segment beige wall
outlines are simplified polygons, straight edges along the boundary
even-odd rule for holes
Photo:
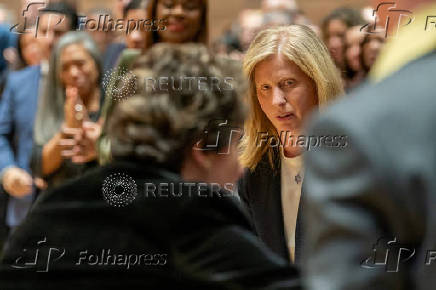
[[[239,12],[245,8],[256,8],[260,6],[261,0],[209,0],[210,4],[210,34],[213,39],[217,37],[225,27],[229,25],[232,21],[236,19]],[[323,17],[335,8],[345,5],[358,8],[369,4],[370,0],[297,0],[298,3],[301,9],[304,10],[309,17],[313,21],[318,24]],[[77,0],[79,8],[83,11],[99,6],[109,7],[113,7],[113,3],[117,0]],[[19,0],[1,0],[4,4],[18,13],[18,6],[21,1]]]

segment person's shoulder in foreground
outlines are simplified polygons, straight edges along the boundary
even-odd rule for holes
[[[313,148],[305,155],[307,171],[305,178],[307,194],[304,198],[306,213],[306,221],[311,229],[305,235],[303,274],[304,282],[309,289],[431,289],[427,286],[435,284],[434,266],[428,264],[428,250],[436,248],[436,238],[428,233],[435,220],[431,218],[432,208],[436,201],[434,178],[435,174],[436,138],[433,133],[436,122],[436,102],[433,77],[436,73],[436,54],[432,52],[408,64],[379,83],[363,87],[349,97],[318,115],[309,127],[308,134],[327,138],[340,135],[347,138],[346,148],[324,147]],[[384,261],[389,246],[393,256]],[[395,253],[394,249],[405,249],[402,254]]]
[[[40,68],[39,64],[34,66],[29,66],[17,71],[11,71],[8,76],[8,80],[12,81],[14,84],[21,85],[21,86],[26,83],[26,79],[28,82],[28,78],[34,75],[39,75],[41,66]]]
[[[2,271],[8,278],[10,289],[18,289],[22,286],[32,285],[33,289],[45,288],[49,283],[67,288],[78,286],[112,286],[116,285],[168,287],[175,289],[230,289],[298,289],[297,272],[263,246],[252,233],[248,219],[233,196],[228,192],[202,184],[182,183],[174,173],[135,162],[122,161],[93,170],[87,174],[41,196],[24,222],[13,235],[3,257]],[[39,251],[39,260],[32,264],[34,260],[36,251]]]

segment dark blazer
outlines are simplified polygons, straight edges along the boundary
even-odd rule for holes
[[[309,135],[318,136],[339,135],[348,136],[348,146],[342,149],[321,147],[307,153],[305,163],[306,168],[305,183],[307,191],[305,197],[305,219],[312,229],[305,233],[303,256],[306,283],[312,289],[362,290],[367,289],[434,289],[436,284],[436,264],[433,259],[426,265],[436,248],[436,181],[436,137],[435,133],[436,117],[435,77],[436,73],[436,54],[434,52],[410,63],[381,82],[366,86],[354,92],[352,96],[329,108],[315,119],[309,130]],[[401,255],[397,255],[400,247],[404,248]],[[383,261],[387,253],[388,263]]]
[[[58,188],[41,194],[25,221],[14,233],[8,244],[2,263],[0,289],[7,289],[69,289],[92,289],[109,286],[117,289],[121,286],[126,289],[297,289],[297,271],[261,244],[252,233],[249,220],[236,198],[225,191],[213,192],[213,188],[207,187],[198,195],[193,188],[182,184],[178,176],[167,170],[149,164],[129,161],[122,161],[92,170],[80,178],[71,181]],[[124,255],[150,254],[150,265],[132,266],[127,270],[124,264],[111,265],[101,261],[107,259],[102,250]],[[117,185],[121,187],[120,195],[125,196],[133,188],[136,183],[137,197],[125,207],[111,206],[104,198],[109,191],[114,198]],[[174,184],[174,195],[164,190],[160,196],[150,192],[151,185]],[[12,265],[18,266],[34,259],[37,248],[42,258],[34,266],[27,269],[13,269]],[[53,248],[51,261],[46,263],[49,248]],[[99,265],[91,265],[100,255]],[[45,270],[49,265],[48,273],[36,273]],[[122,173],[124,177],[114,176]],[[64,256],[59,258],[64,249]],[[92,260],[87,259],[93,254]]]
[[[238,192],[251,217],[253,225],[258,236],[265,244],[277,254],[288,261],[290,261],[289,252],[286,242],[281,197],[281,163],[279,158],[275,159],[276,169],[274,172],[270,165],[266,153],[253,172],[246,169],[243,176],[239,181]],[[302,208],[299,205],[296,228],[295,247],[295,263],[299,265],[300,253],[300,247],[302,242],[301,223]],[[302,196],[304,191],[302,187]]]

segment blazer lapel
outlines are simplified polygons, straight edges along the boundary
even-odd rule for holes
[[[304,185],[304,181],[303,181],[300,198],[296,223],[295,238],[295,264],[300,265],[301,260],[301,251],[303,243],[303,217],[304,211],[303,198],[305,189]]]

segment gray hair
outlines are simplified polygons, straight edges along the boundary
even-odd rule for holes
[[[58,132],[64,119],[64,115],[65,89],[60,80],[61,65],[60,60],[60,56],[64,48],[73,44],[81,44],[91,56],[95,62],[99,72],[99,84],[102,77],[102,68],[100,52],[92,38],[85,32],[77,32],[73,31],[65,34],[58,42],[54,48],[51,55],[49,65],[49,69],[43,93],[39,98],[35,123],[34,138],[36,145],[44,145]]]

